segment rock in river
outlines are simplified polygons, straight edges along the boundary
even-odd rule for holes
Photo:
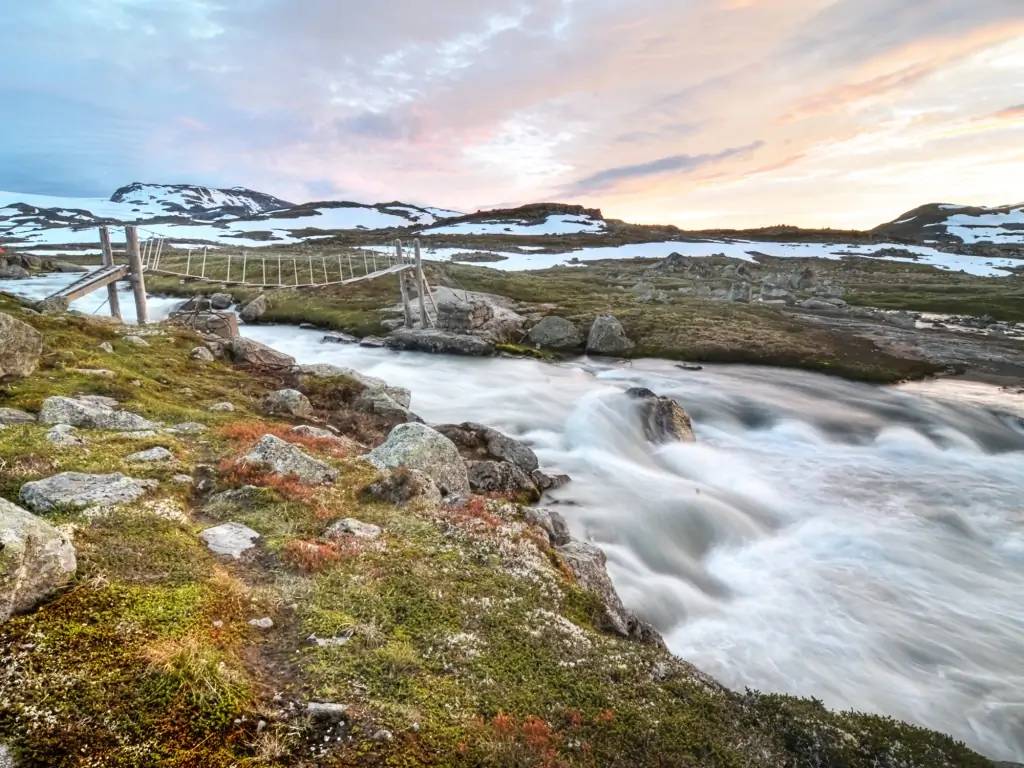
[[[634,387],[626,390],[626,395],[638,401],[644,432],[647,439],[656,443],[672,441],[694,442],[695,438],[690,418],[683,408],[671,398],[657,395],[648,388]]]
[[[586,347],[587,352],[599,355],[615,356],[625,354],[633,349],[634,343],[627,337],[619,320],[612,315],[607,314],[596,317],[589,331]]]

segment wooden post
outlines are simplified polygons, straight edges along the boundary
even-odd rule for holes
[[[400,270],[398,273],[399,284],[402,303],[405,327],[411,328],[413,324],[411,308],[406,279],[406,270]],[[402,247],[401,240],[396,239],[394,245],[398,260],[402,261]]]
[[[426,308],[425,289],[425,281],[423,272],[420,248],[420,242],[418,238],[414,240],[414,246],[416,273],[416,277],[418,289],[418,299],[421,323],[421,327],[425,329],[429,326],[429,321]]]
[[[109,267],[114,265],[114,260],[109,231],[105,225],[100,228],[100,238],[102,254],[102,264]],[[107,286],[108,298],[108,302],[111,316],[123,322],[119,304],[119,298],[117,292],[116,283],[111,283]]]
[[[126,248],[129,260],[130,274],[136,308],[137,321],[140,326],[148,323],[148,312],[142,258],[140,250],[137,230],[135,226],[127,226],[125,230],[126,236]]]

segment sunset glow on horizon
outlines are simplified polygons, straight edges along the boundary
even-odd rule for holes
[[[51,194],[106,196],[129,181],[251,187],[291,200],[401,201],[468,211],[546,200],[600,207],[607,217],[692,228],[772,225],[871,227],[928,201],[997,206],[1024,201],[1024,4],[1019,0],[690,0],[560,0],[521,2],[442,0],[429,5],[409,0],[366,4],[325,0],[236,3],[199,0],[46,0],[5,9],[11,30],[1,56],[0,189]]]

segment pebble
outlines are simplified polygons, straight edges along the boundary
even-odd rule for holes
[[[150,346],[149,342],[148,342],[140,336],[136,335],[130,335],[123,337],[124,341],[135,346],[144,347]]]
[[[271,629],[274,625],[273,620],[269,617],[263,617],[259,618],[248,620],[248,624],[258,629],[265,630]]]

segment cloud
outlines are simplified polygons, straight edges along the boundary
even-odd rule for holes
[[[1016,175],[1012,157],[1022,140],[1012,111],[982,123],[972,117],[1006,111],[1006,94],[1024,78],[1024,24],[1019,0],[913,3],[896,0],[637,0],[628,4],[613,0],[434,0],[426,13],[420,0],[398,0],[376,5],[350,0],[303,0],[300,13],[286,0],[242,4],[213,0],[38,0],[5,8],[5,22],[14,30],[1,49],[0,187],[102,194],[136,178],[256,187],[286,198],[401,199],[461,209],[566,196],[621,218],[667,222],[724,216],[734,224],[828,219],[824,206],[867,219],[866,203],[906,211],[920,196],[1001,195]],[[970,167],[976,186],[962,187],[962,174],[939,174],[901,157],[930,154],[933,169]]]
[[[694,155],[679,154],[660,158],[646,162],[603,169],[576,181],[567,188],[570,194],[592,193],[612,187],[621,182],[633,180],[655,175],[670,173],[685,175],[707,166],[715,164],[732,157],[745,155],[763,146],[763,141],[755,141],[745,145],[729,148],[713,153]]]

